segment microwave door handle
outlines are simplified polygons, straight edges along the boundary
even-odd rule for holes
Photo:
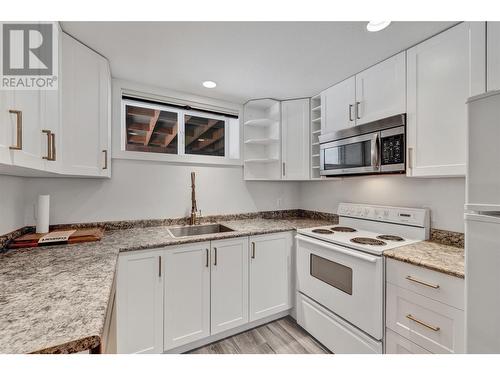
[[[380,144],[379,140],[380,138],[379,133],[375,133],[372,138],[371,143],[371,164],[374,169],[379,169],[380,165],[380,156],[379,158],[380,152]]]

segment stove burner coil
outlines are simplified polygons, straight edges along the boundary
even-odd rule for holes
[[[330,228],[331,230],[339,232],[356,232],[357,230],[353,228],[340,226],[336,226],[338,227],[334,227]]]
[[[404,238],[398,236],[390,235],[380,235],[375,238],[382,240],[395,241],[404,241]]]
[[[385,242],[374,238],[362,237],[356,237],[349,240],[351,241],[351,242],[364,245],[367,245],[382,246],[387,244]]]
[[[334,233],[330,230],[326,229],[313,229],[312,231],[313,233],[324,234],[331,234]]]

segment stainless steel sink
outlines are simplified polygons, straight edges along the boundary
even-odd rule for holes
[[[207,224],[203,225],[186,226],[180,227],[168,228],[168,230],[173,237],[182,237],[202,235],[218,233],[229,232],[234,231],[227,227],[220,224]]]

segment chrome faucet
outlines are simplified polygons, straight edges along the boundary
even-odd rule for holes
[[[197,220],[197,214],[198,212],[196,200],[195,181],[195,172],[191,172],[191,199],[192,205],[189,224],[194,225],[199,224],[199,220]],[[201,215],[201,210],[200,212],[200,217]]]

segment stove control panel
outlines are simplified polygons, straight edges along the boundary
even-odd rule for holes
[[[387,206],[382,206],[346,203],[340,203],[337,212],[339,216],[358,218],[386,222],[416,226],[421,227],[427,227],[429,224],[429,209],[410,208]]]

